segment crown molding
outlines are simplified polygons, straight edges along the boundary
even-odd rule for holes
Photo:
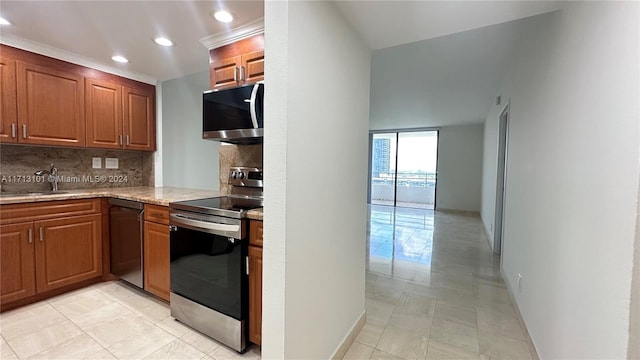
[[[128,71],[107,66],[96,61],[74,53],[34,41],[26,39],[4,32],[0,36],[0,43],[6,45],[69,62],[94,69],[153,85],[157,85],[158,79],[148,75],[135,72]]]
[[[209,50],[233,43],[256,35],[264,33],[264,18],[260,18],[256,20],[239,27],[226,32],[211,35],[201,39],[200,42]]]

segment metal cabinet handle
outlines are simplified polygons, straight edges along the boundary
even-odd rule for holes
[[[126,145],[129,146],[130,144],[130,136],[128,135],[126,135]]]
[[[249,257],[247,256],[245,257],[246,269],[246,275],[249,275]]]
[[[17,125],[15,124],[11,124],[11,136],[12,138],[16,138],[17,136]]]
[[[43,226],[39,227],[39,239],[42,243],[44,240],[43,227],[41,227]]]
[[[238,67],[236,67],[238,66],[234,67],[234,81],[237,82],[238,80]]]
[[[30,228],[28,230],[28,243],[32,243],[33,241],[33,230],[34,229]]]
[[[22,125],[23,137],[25,140],[27,137],[27,126],[28,125],[24,124]]]
[[[119,136],[119,145],[123,145],[123,136],[121,133]]]
[[[245,79],[245,75],[244,66],[240,66],[240,81],[244,81]]]

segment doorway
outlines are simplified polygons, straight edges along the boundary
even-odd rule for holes
[[[369,203],[373,205],[380,205],[427,209],[435,209],[435,203],[437,180],[437,164],[438,130],[414,130],[410,131],[376,132],[370,134],[370,160]]]
[[[507,105],[501,114],[499,120],[498,149],[497,179],[496,184],[495,224],[494,233],[494,254],[502,254],[504,226],[504,212],[505,196],[506,174],[507,147],[508,139],[508,130],[509,106]]]

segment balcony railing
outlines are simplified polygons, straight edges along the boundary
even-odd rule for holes
[[[394,191],[394,178],[392,175],[386,176],[383,174],[372,179],[371,197],[373,203],[393,203],[395,193],[397,203],[411,203],[427,205],[433,205],[435,200],[435,191],[436,177],[434,173],[429,173],[425,174],[398,174],[397,181],[397,192]]]

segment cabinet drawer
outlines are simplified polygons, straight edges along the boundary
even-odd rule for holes
[[[263,221],[251,220],[250,223],[250,232],[249,230],[250,235],[249,244],[262,247],[263,245]]]
[[[161,206],[149,204],[145,204],[144,209],[144,216],[145,220],[157,223],[169,225],[169,208],[166,206]]]
[[[100,213],[101,209],[100,204],[100,199],[92,199],[67,200],[57,201],[51,201],[31,203],[4,205],[0,206],[0,224],[5,224],[47,219],[71,216],[84,215]]]

